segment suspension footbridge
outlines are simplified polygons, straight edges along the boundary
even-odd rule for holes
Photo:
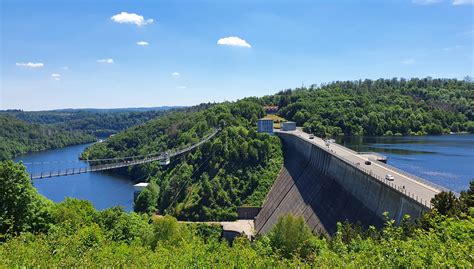
[[[94,172],[109,170],[148,163],[158,161],[160,165],[166,165],[170,163],[170,159],[177,156],[187,153],[200,146],[208,141],[221,131],[221,128],[216,128],[213,132],[198,142],[181,149],[165,151],[151,154],[123,157],[101,159],[85,160],[80,160],[69,163],[74,163],[73,167],[53,169],[54,164],[60,164],[65,162],[60,161],[52,162],[46,162],[24,163],[26,165],[34,165],[49,166],[49,169],[36,172],[31,172],[30,175],[31,179],[39,179],[73,175]]]

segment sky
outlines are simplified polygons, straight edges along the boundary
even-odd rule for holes
[[[156,1],[85,0],[81,1],[1,0],[0,109],[43,110],[65,108],[117,108],[122,107],[185,106],[208,102],[232,101],[243,97],[269,95],[285,89],[340,80],[349,80],[405,77],[463,78],[468,75],[473,77],[474,0],[399,0],[255,1]]]

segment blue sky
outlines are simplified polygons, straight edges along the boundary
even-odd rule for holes
[[[284,89],[338,80],[403,77],[437,77],[462,78],[467,75],[473,76],[473,45],[474,33],[472,0],[326,1],[115,1],[47,1],[1,0],[1,76],[0,109],[42,110],[47,109],[96,107],[100,108],[175,105],[190,105],[211,101],[235,100],[247,96],[263,96]]]

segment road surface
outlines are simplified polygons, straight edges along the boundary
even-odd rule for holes
[[[292,131],[287,131],[275,130],[276,134],[278,132],[291,134],[299,137],[330,152],[335,155],[355,165],[386,184],[388,184],[429,207],[431,199],[437,194],[442,191],[442,187],[437,187],[432,184],[421,182],[414,177],[416,176],[410,177],[409,173],[399,173],[396,169],[392,169],[377,161],[370,160],[372,164],[368,165],[364,163],[369,160],[369,156],[357,153],[341,145],[334,143],[330,143],[328,147],[325,140],[315,136],[313,139],[309,139],[310,135],[299,129]],[[394,179],[393,181],[384,180],[387,174],[393,175]]]

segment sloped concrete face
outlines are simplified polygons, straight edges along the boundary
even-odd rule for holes
[[[280,216],[290,214],[302,216],[313,231],[332,236],[336,231],[338,222],[347,220],[354,223],[358,222],[367,227],[371,225],[379,227],[384,225],[383,212],[389,212],[389,217],[399,223],[405,214],[409,214],[414,218],[419,218],[426,208],[414,200],[409,198],[368,175],[328,152],[297,137],[290,134],[278,133],[282,141],[285,160],[284,165],[266,198],[262,208],[255,219],[255,229],[258,234],[263,234],[269,232]]]

